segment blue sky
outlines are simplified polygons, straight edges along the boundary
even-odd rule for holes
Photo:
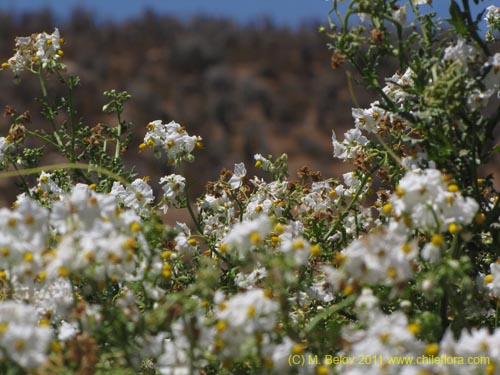
[[[63,17],[69,14],[75,5],[79,5],[94,11],[99,21],[104,21],[108,19],[117,20],[125,19],[140,15],[145,9],[149,8],[161,13],[167,13],[187,18],[200,13],[216,16],[224,16],[243,23],[254,21],[266,16],[272,19],[277,23],[281,25],[295,26],[311,20],[325,21],[327,13],[331,6],[331,1],[321,0],[0,0],[0,9],[20,12],[31,9],[47,7],[55,11],[57,16]],[[449,6],[449,0],[434,0],[434,9],[443,15]],[[481,6],[485,6],[499,2],[498,0],[485,0]]]

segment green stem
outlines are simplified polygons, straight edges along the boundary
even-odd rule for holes
[[[191,206],[189,195],[188,185],[186,183],[186,186],[184,190],[186,202],[186,206],[190,215],[190,216],[194,223],[199,233],[203,236],[203,230],[200,225],[200,224],[195,215]],[[182,165],[181,163],[178,163],[179,174],[184,175]]]
[[[73,84],[69,84],[65,77],[61,73],[58,69],[57,73],[59,77],[64,83],[68,88],[68,100],[69,106],[68,110],[69,116],[69,120],[71,132],[71,150],[70,161],[74,163],[76,160],[76,132],[74,114],[73,88]]]
[[[40,139],[47,143],[51,144],[51,145],[57,149],[59,149],[58,145],[49,138],[46,137],[36,132],[26,129],[26,133],[30,135]]]
[[[0,178],[6,178],[36,174],[43,172],[52,171],[63,169],[67,169],[84,170],[97,172],[109,177],[132,189],[133,189],[130,183],[125,179],[119,175],[107,169],[100,166],[93,165],[81,163],[58,163],[60,164],[55,164],[43,166],[21,170],[12,171],[0,172]]]
[[[355,195],[348,206],[340,216],[338,221],[335,223],[337,224],[341,223],[344,218],[347,214],[354,206],[359,198],[359,197],[367,182],[369,177],[378,169],[381,163],[379,162],[366,174],[364,175],[359,187]],[[323,239],[324,242],[326,242],[328,238],[332,235],[337,228],[337,225],[334,225],[326,234]]]
[[[115,159],[118,159],[119,157],[121,146],[122,125],[121,114],[120,112],[119,112],[117,112],[118,125],[117,126],[117,136],[115,152]]]
[[[472,19],[471,12],[468,0],[462,0],[462,4],[464,8],[464,12],[461,14],[465,15],[467,22],[468,30],[470,35],[473,40],[477,42],[480,47],[487,56],[491,56],[491,52],[489,50],[487,46],[482,39],[477,33],[477,25],[475,25],[473,20]]]
[[[460,255],[459,237],[456,233],[453,237],[451,246],[450,247],[453,259],[458,259]]]
[[[495,321],[495,327],[498,327],[499,317],[500,301],[499,299],[496,300],[496,304]]]
[[[51,115],[48,119],[50,123],[53,130],[53,135],[57,142],[58,147],[60,151],[64,153],[64,146],[57,131],[57,129],[56,125]],[[43,97],[43,105],[48,107],[48,95],[45,83],[42,73],[40,72],[35,73],[37,74],[41,88]]]

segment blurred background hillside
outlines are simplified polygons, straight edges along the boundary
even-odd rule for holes
[[[251,167],[254,153],[279,155],[286,152],[289,156],[291,173],[303,165],[322,171],[324,176],[338,175],[344,169],[333,161],[331,140],[332,128],[340,135],[352,125],[351,111],[352,101],[348,91],[345,71],[332,71],[325,37],[317,32],[319,22],[292,29],[264,20],[254,24],[240,25],[226,19],[200,17],[185,21],[148,12],[137,18],[115,23],[96,23],[94,14],[79,10],[61,25],[47,11],[15,16],[0,13],[1,55],[2,62],[11,56],[15,37],[42,31],[52,32],[56,25],[66,40],[64,61],[70,75],[80,75],[82,84],[77,93],[77,105],[87,124],[93,126],[98,123],[115,124],[115,119],[101,112],[105,99],[101,92],[114,88],[127,91],[132,95],[123,117],[132,122],[135,135],[128,156],[129,163],[137,165],[139,175],[150,175],[153,179],[171,172],[168,166],[153,158],[150,152],[138,154],[136,150],[144,135],[146,124],[152,120],[177,121],[186,127],[189,133],[202,135],[206,149],[196,151],[197,160],[187,172],[201,183],[217,178],[220,168],[232,168],[234,163],[242,161]],[[41,95],[38,81],[24,74],[19,85],[14,84],[12,75],[7,71],[0,74],[0,107],[13,106],[21,113],[29,109],[33,117],[33,127],[43,122],[37,114],[39,107],[32,97]],[[8,133],[9,118],[1,117],[0,122],[1,133]],[[361,103],[369,103],[369,98],[362,91],[357,98]],[[58,91],[60,87],[53,77],[52,87]]]

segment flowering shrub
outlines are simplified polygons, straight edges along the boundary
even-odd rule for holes
[[[9,133],[0,139],[1,177],[18,177],[20,192],[12,208],[0,208],[0,294],[0,371],[7,374],[404,374],[500,374],[500,330],[498,326],[500,302],[500,206],[491,176],[481,176],[480,167],[492,161],[499,148],[490,144],[500,119],[500,53],[491,52],[500,30],[500,8],[489,7],[484,17],[488,27],[484,36],[479,34],[479,18],[473,21],[467,0],[451,3],[449,24],[455,35],[445,37],[434,12],[424,13],[429,1],[351,1],[344,14],[334,0],[330,29],[322,29],[331,39],[333,68],[348,62],[360,72],[364,86],[377,92],[380,98],[367,108],[353,108],[354,127],[340,140],[333,133],[333,156],[353,163],[355,168],[340,179],[326,178],[307,168],[300,169],[297,180],[289,179],[286,154],[276,158],[255,154],[255,163],[269,178],[249,177],[245,164],[236,164],[233,171],[224,170],[217,181],[208,182],[205,194],[192,203],[182,164],[193,161],[203,141],[176,122],[151,121],[138,152],[152,151],[176,171],[158,180],[163,196],[156,197],[147,177],[139,178],[121,162],[120,156],[128,150],[130,124],[121,118],[128,93],[109,91],[103,111],[116,114],[116,125],[87,126],[75,110],[73,97],[80,79],[66,76],[59,30],[16,39],[15,55],[1,65],[3,70],[11,70],[18,81],[29,72],[40,79],[42,113],[49,123],[51,131],[31,127],[28,114],[9,109],[12,123]],[[162,213],[186,207],[193,221],[170,227],[162,223]],[[54,75],[68,90],[67,97],[51,99],[45,81]],[[400,71],[382,81],[376,70],[387,58],[396,58]],[[66,162],[40,166],[40,158],[48,150],[57,151]],[[351,27],[352,16],[358,16],[361,23]],[[410,6],[415,19],[405,20]]]

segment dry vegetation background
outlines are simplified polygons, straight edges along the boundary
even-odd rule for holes
[[[15,37],[42,31],[52,32],[57,26],[66,40],[64,61],[70,74],[80,76],[82,84],[77,93],[77,106],[87,125],[94,126],[99,123],[114,125],[115,119],[100,112],[104,101],[102,91],[112,89],[127,90],[132,96],[123,117],[133,123],[134,139],[126,157],[130,165],[136,165],[139,176],[150,175],[154,181],[171,171],[164,161],[154,159],[149,151],[138,156],[137,147],[142,140],[147,122],[157,119],[167,122],[174,120],[186,126],[189,133],[202,135],[206,148],[196,152],[197,158],[185,173],[194,182],[193,191],[199,195],[208,180],[216,179],[222,168],[232,168],[234,163],[242,161],[248,165],[250,177],[256,172],[252,167],[254,153],[279,155],[286,152],[289,156],[291,174],[304,165],[322,172],[324,177],[338,176],[349,168],[333,160],[331,138],[333,128],[341,138],[344,131],[352,126],[351,109],[354,105],[349,94],[345,70],[331,70],[326,37],[316,32],[320,23],[306,25],[294,30],[277,27],[265,20],[255,25],[242,26],[225,19],[199,18],[184,22],[177,19],[148,12],[137,19],[120,23],[95,24],[93,14],[79,10],[65,23],[56,22],[48,11],[17,16],[0,13],[0,59],[4,61],[11,56]],[[45,122],[37,116],[40,106],[33,98],[41,95],[38,81],[25,75],[20,85],[13,84],[11,72],[3,72],[0,76],[0,107],[14,106],[20,113],[29,109],[33,115],[32,127],[42,126]],[[375,98],[357,85],[356,96],[361,105],[367,105]],[[4,187],[3,202],[12,201],[12,181],[0,180]],[[0,117],[1,135],[7,134],[10,118]],[[61,87],[53,77],[52,88],[61,92]],[[393,69],[388,66],[384,77],[392,75]],[[49,158],[46,162],[57,161]]]

